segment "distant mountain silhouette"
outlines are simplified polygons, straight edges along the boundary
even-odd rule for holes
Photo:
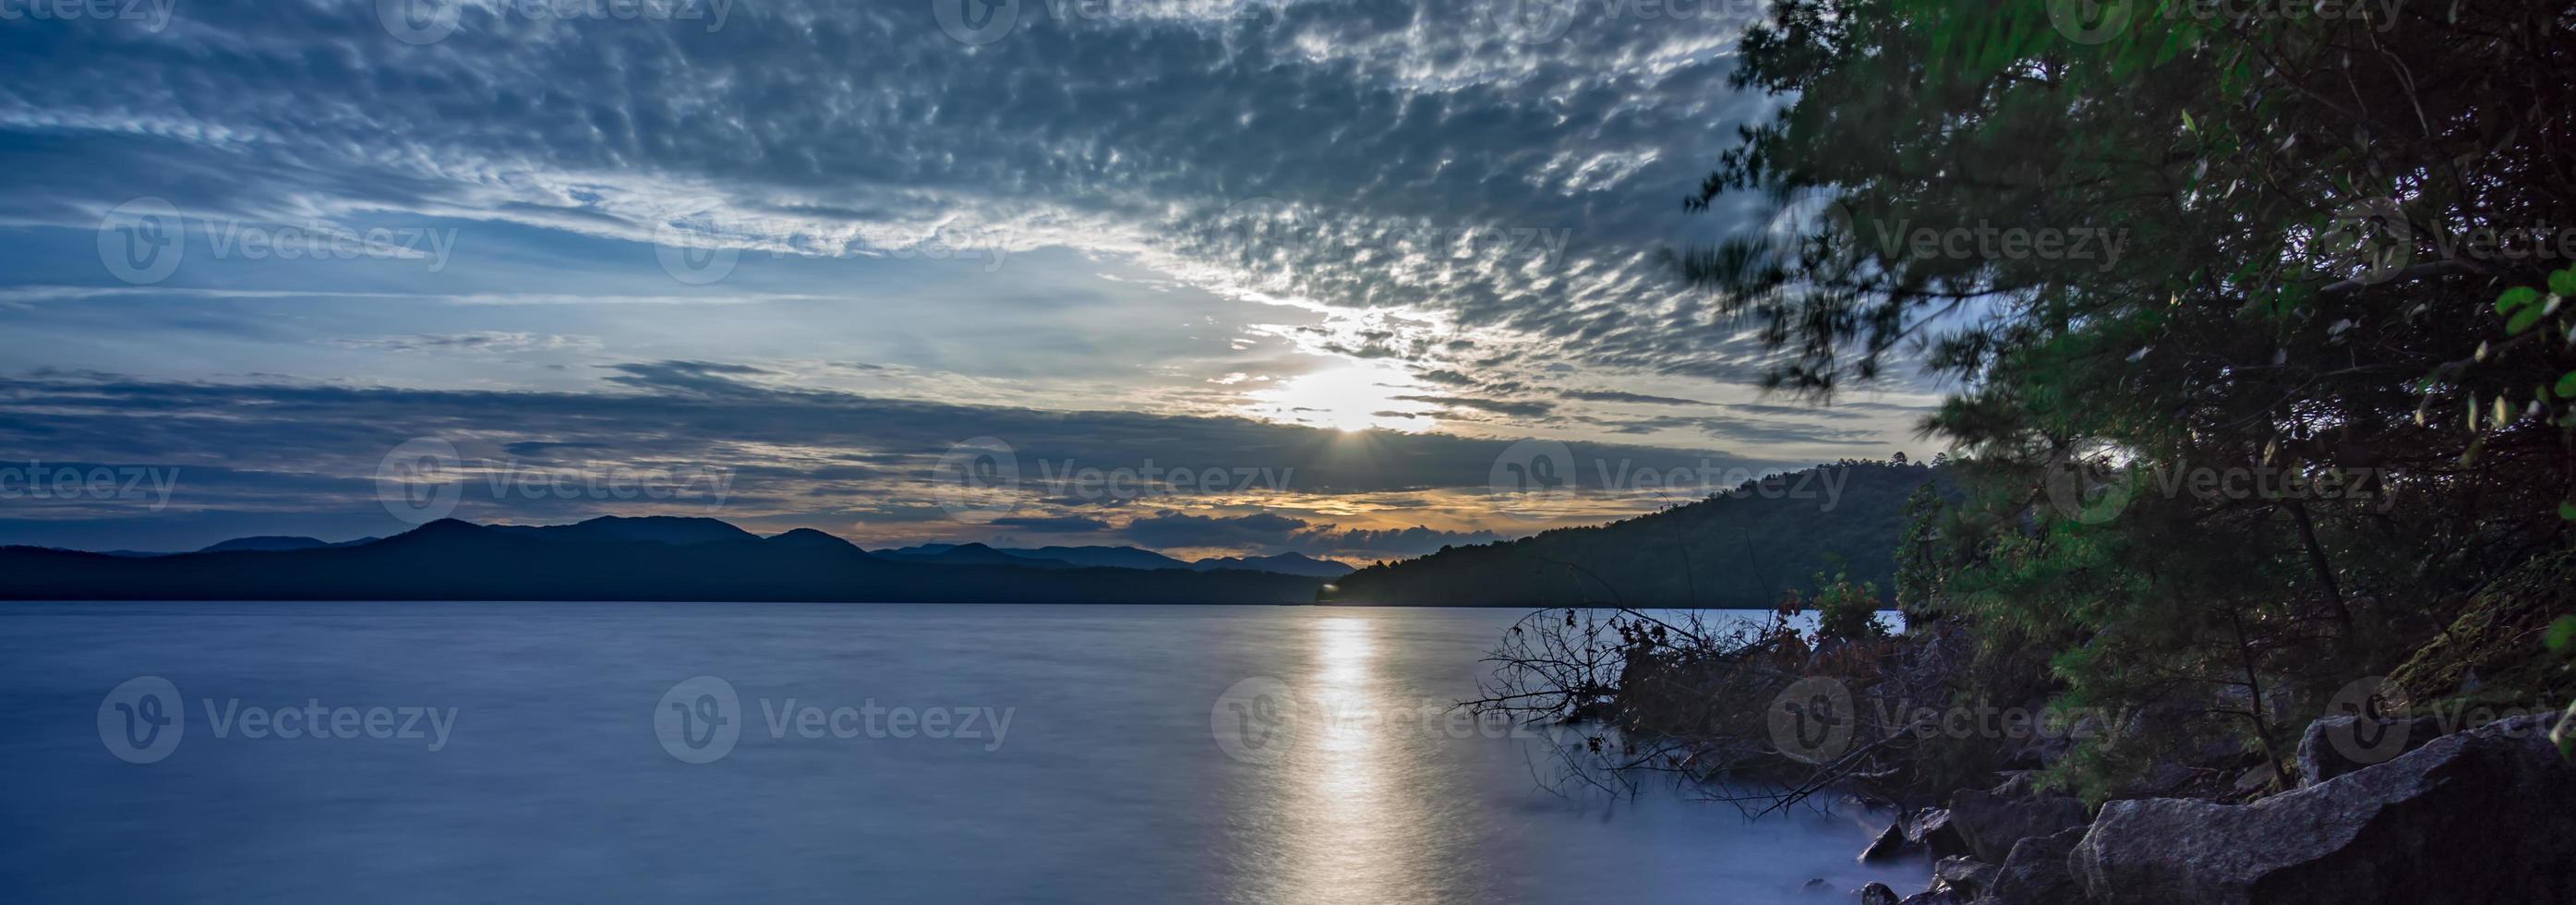
[[[1032,562],[974,544],[941,552],[986,562],[945,564],[876,556],[821,531],[799,530],[764,539],[717,520],[680,518],[601,519],[565,526],[488,526],[448,519],[370,543],[279,550],[241,549],[138,558],[33,547],[0,547],[0,598],[27,600],[119,599],[792,601],[1261,604],[1311,602],[1320,583],[1316,578],[1260,572],[1088,568]]]
[[[981,544],[950,544],[936,543],[874,551],[877,556],[910,561],[955,565],[1024,564],[1058,568],[1093,567],[1140,569],[1182,569],[1200,571],[1231,569],[1330,578],[1348,574],[1355,567],[1290,551],[1275,556],[1210,558],[1187,562],[1145,549],[1123,546],[1051,546],[1039,548],[994,548]]]
[[[1432,606],[1559,606],[1621,603],[1636,607],[1770,608],[1788,590],[1812,591],[1816,574],[1846,570],[1850,580],[1873,582],[1884,599],[1893,600],[1894,554],[1905,525],[1904,501],[1918,486],[1935,481],[1944,493],[1956,493],[1947,471],[1927,465],[1853,461],[1769,477],[1692,503],[1608,524],[1556,529],[1518,540],[1450,548],[1409,561],[1373,565],[1336,580],[1326,602]]]
[[[201,549],[195,552],[222,552],[242,550],[267,551],[277,551],[360,545],[373,542],[380,538],[370,537],[339,543],[326,542],[315,538],[296,536],[254,536],[227,540]]]
[[[639,517],[604,516],[569,525],[541,526],[485,526],[497,531],[553,539],[591,542],[614,541],[637,541],[670,544],[693,544],[723,541],[758,540],[758,536],[726,522],[714,518],[663,516]]]
[[[1154,551],[1124,546],[1048,546],[1034,549],[1017,549],[1003,548],[1002,552],[1027,558],[1058,561],[1074,565],[1139,569],[1173,569],[1188,568],[1189,564]]]
[[[1192,563],[1190,567],[1196,569],[1238,569],[1325,578],[1337,578],[1354,572],[1354,567],[1334,560],[1315,558],[1294,551],[1271,556],[1239,558],[1205,558]]]

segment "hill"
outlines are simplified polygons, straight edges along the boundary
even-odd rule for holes
[[[1556,529],[1518,540],[1448,548],[1418,559],[1366,567],[1336,581],[1322,599],[1335,603],[1436,606],[1555,606],[1619,602],[1642,607],[1770,608],[1786,590],[1812,591],[1816,574],[1845,570],[1853,580],[1874,582],[1883,596],[1892,600],[1895,549],[1904,524],[1903,501],[1917,487],[1937,480],[1945,493],[1953,492],[1950,476],[1931,465],[1848,462],[1770,477],[1692,503],[1604,525]]]

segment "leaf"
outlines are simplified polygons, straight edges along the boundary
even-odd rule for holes
[[[2551,292],[2564,297],[2576,297],[2576,268],[2572,268],[2551,273],[2548,281]]]
[[[2502,314],[2532,303],[2538,300],[2540,292],[2530,287],[2517,287],[2505,290],[2494,303],[2498,313]]]
[[[2516,311],[2508,321],[2507,328],[2509,335],[2519,335],[2527,331],[2549,312],[2543,306],[2527,305]]]
[[[2565,649],[2572,641],[2576,641],[2576,616],[2565,616],[2557,619],[2550,625],[2545,634],[2545,645],[2549,650],[2556,651]]]
[[[2576,503],[2561,503],[2559,509],[2559,513],[2562,519],[2570,521],[2576,521]]]
[[[2576,371],[2572,371],[2560,377],[2553,389],[2553,394],[2562,399],[2576,399]]]

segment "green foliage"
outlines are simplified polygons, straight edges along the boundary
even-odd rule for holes
[[[1819,639],[1872,640],[1888,636],[1892,629],[1880,614],[1884,603],[1875,584],[1852,582],[1847,573],[1838,573],[1829,578],[1822,574],[1815,575],[1813,586],[1817,589],[1809,600],[1788,604],[1802,609],[1811,608],[1820,613],[1817,632]]]
[[[2110,4],[2111,21],[2067,23],[2050,0],[1785,0],[1743,40],[1738,83],[1795,98],[1728,152],[1687,207],[1746,192],[1805,222],[1682,254],[1677,265],[1780,352],[1768,385],[1822,397],[1873,379],[1901,355],[1961,387],[1929,426],[1967,456],[1958,469],[1970,499],[1937,518],[1910,518],[1896,555],[1897,595],[1975,620],[1993,675],[2010,678],[2037,655],[2063,702],[2167,714],[2146,737],[2089,745],[2065,767],[2065,782],[2105,795],[2177,749],[2233,743],[2279,761],[2295,729],[2345,680],[2385,672],[2452,625],[2483,587],[2567,546],[2576,512],[2576,316],[2566,306],[2576,269],[2490,237],[2576,230],[2576,144],[2562,139],[2576,74],[2563,2],[2399,7],[2345,18],[2166,4]],[[2017,230],[2025,234],[2096,235],[2090,256],[1925,245],[1912,237]],[[2182,480],[2214,470],[2268,478],[2243,492],[2198,492]],[[2110,504],[2078,491],[2112,487]]]

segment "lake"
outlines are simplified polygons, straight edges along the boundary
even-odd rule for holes
[[[725,604],[0,603],[0,675],[10,690],[0,742],[0,886],[13,901],[194,900],[244,901],[683,900],[1344,903],[1841,901],[1870,878],[1919,889],[1924,868],[1868,869],[1854,863],[1868,836],[1856,817],[1806,813],[1748,823],[1736,810],[1653,791],[1636,801],[1547,791],[1543,742],[1445,715],[1443,705],[1474,696],[1484,654],[1521,611],[1388,608]],[[1830,896],[1800,892],[1821,876]]]

